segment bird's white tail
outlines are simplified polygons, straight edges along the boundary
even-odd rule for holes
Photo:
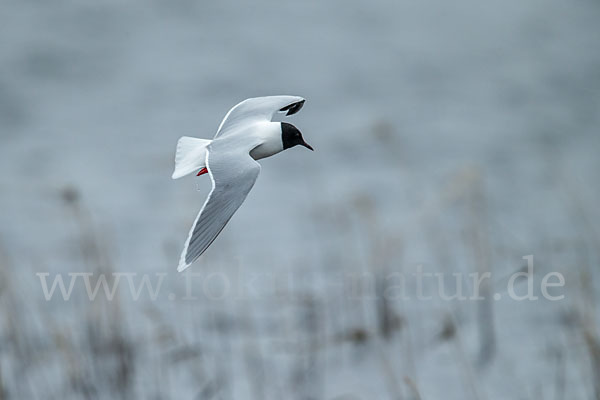
[[[175,168],[171,179],[177,179],[189,174],[200,170],[205,167],[206,147],[212,142],[209,140],[183,136],[178,140],[175,159]]]

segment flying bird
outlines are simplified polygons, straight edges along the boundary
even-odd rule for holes
[[[195,172],[198,176],[208,173],[212,183],[212,188],[191,228],[183,249],[177,270],[182,271],[191,265],[209,247],[244,201],[259,175],[261,167],[257,160],[271,156],[299,144],[313,151],[311,146],[305,142],[300,131],[294,125],[284,122],[273,122],[272,118],[279,113],[283,113],[287,116],[295,114],[303,107],[305,99],[295,96],[268,96],[247,99],[234,106],[225,116],[212,140],[201,139],[183,136],[178,140],[175,159],[175,168],[171,178],[177,179]]]

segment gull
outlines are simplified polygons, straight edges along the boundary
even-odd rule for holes
[[[257,160],[271,156],[299,144],[313,151],[311,146],[305,142],[300,131],[294,125],[284,122],[272,122],[273,117],[280,112],[288,116],[298,113],[306,101],[301,97],[284,95],[249,98],[239,103],[229,110],[219,126],[213,139],[209,140],[183,136],[178,140],[175,159],[175,168],[171,178],[177,179],[197,171],[197,176],[208,174],[212,183],[212,188],[193,224],[186,239],[177,270],[181,272],[187,268],[206,251],[244,201],[255,182],[261,169]]]

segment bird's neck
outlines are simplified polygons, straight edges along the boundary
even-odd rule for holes
[[[281,136],[281,124],[277,122],[269,122],[264,124],[260,124],[257,128],[256,134],[257,134],[260,140],[260,144],[250,151],[250,155],[256,160],[269,157],[282,151],[283,149],[283,144]]]

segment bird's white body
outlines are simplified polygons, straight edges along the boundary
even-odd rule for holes
[[[178,142],[175,161],[175,169],[171,178],[176,179],[194,172],[199,174],[208,173],[212,182],[212,189],[193,225],[187,239],[179,262],[178,271],[184,270],[207,249],[245,199],[260,171],[260,165],[255,161],[281,152],[286,146],[283,141],[283,123],[270,121],[276,113],[287,111],[288,116],[300,110],[304,102],[303,98],[295,96],[270,96],[245,100],[232,108],[221,123],[213,140],[183,137]],[[297,134],[290,138],[297,141],[291,145],[301,144],[311,149],[303,140],[299,132],[293,127]]]

